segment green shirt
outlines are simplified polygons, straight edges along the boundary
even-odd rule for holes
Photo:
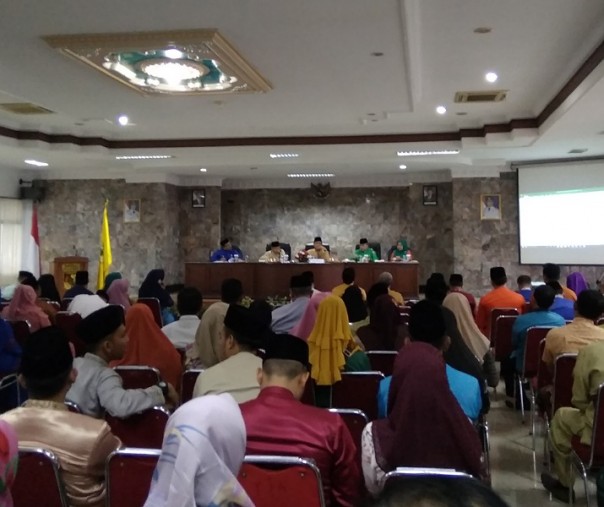
[[[368,256],[369,257],[369,261],[373,262],[378,260],[378,257],[376,253],[372,248],[368,248],[367,250],[361,250],[360,248],[355,250],[355,256],[359,262],[360,261],[362,260],[364,256]]]

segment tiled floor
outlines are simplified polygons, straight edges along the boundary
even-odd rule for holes
[[[554,499],[550,500],[549,495],[542,486],[540,480],[540,474],[544,468],[543,461],[543,423],[539,419],[536,444],[536,452],[532,452],[532,438],[529,434],[530,426],[530,420],[528,412],[525,425],[521,423],[520,412],[513,411],[505,406],[501,386],[496,394],[491,394],[492,405],[488,418],[490,432],[492,485],[495,490],[509,503],[510,507],[537,507],[550,505],[555,506],[564,504]],[[581,507],[586,505],[582,481],[577,478],[575,485],[576,505]],[[596,507],[595,485],[590,482],[590,506]]]

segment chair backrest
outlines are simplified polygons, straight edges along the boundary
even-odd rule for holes
[[[350,372],[342,373],[342,380],[332,386],[332,401],[331,406],[334,408],[349,408],[362,410],[371,421],[378,419],[378,411],[377,396],[379,389],[379,385],[384,376],[383,372],[375,371],[369,372]]]
[[[28,399],[28,395],[26,389],[22,387],[18,380],[18,374],[11,374],[0,379],[0,414],[19,407],[22,403]]]
[[[593,424],[592,439],[590,453],[590,460],[588,465],[589,469],[593,463],[596,462],[601,463],[604,459],[604,384],[600,384],[594,403],[595,408]]]
[[[381,244],[378,242],[368,242],[368,247],[374,250],[377,255],[378,259],[381,259]],[[355,246],[355,250],[360,248],[360,244],[356,244]]]
[[[74,298],[64,298],[61,300],[60,307],[61,311],[67,311],[68,308],[73,299]]]
[[[57,301],[48,301],[48,304],[52,306],[55,310],[59,311],[63,308],[61,308],[61,303]]]
[[[573,372],[577,357],[576,353],[565,353],[556,358],[554,366],[554,378],[553,383],[554,387],[553,398],[553,413],[555,414],[556,410],[561,407],[568,407],[572,406],[571,399],[572,401]]]
[[[509,357],[513,350],[512,341],[512,328],[517,318],[517,315],[499,315],[495,322],[495,332],[491,338],[491,343],[495,350],[495,361],[502,361]]]
[[[314,243],[306,243],[305,246],[304,250],[307,251],[313,248],[314,248]],[[329,252],[330,252],[330,245],[326,243],[322,243],[323,247]]]
[[[195,384],[198,377],[204,370],[202,369],[190,369],[184,371],[182,375],[181,384],[181,388],[180,392],[181,396],[181,403],[183,404],[189,401],[193,398],[193,393]]]
[[[105,475],[106,479],[106,505],[113,507],[143,507],[148,495],[154,470],[157,464],[161,451],[156,449],[129,448],[113,451],[107,459]]]
[[[105,419],[111,428],[112,433],[120,439],[126,447],[150,448],[157,449],[162,448],[164,430],[170,414],[165,408],[157,406],[152,408],[130,416],[124,419],[114,417],[109,414],[105,414]]]
[[[289,259],[291,260],[292,259],[291,254],[291,245],[288,243],[280,243],[280,248],[287,254]],[[266,244],[266,250],[264,251],[268,251],[272,248],[270,244]]]
[[[137,299],[137,303],[145,304],[150,308],[153,314],[154,319],[157,325],[161,328],[163,327],[163,321],[161,307],[159,299],[152,297],[140,297]]]
[[[343,420],[346,425],[357,448],[357,453],[358,463],[361,463],[362,452],[361,439],[363,430],[370,420],[363,411],[356,409],[341,409],[333,408],[328,410],[333,413],[337,413]]]
[[[387,351],[375,350],[373,351],[367,351],[366,353],[369,359],[371,366],[372,370],[382,372],[386,376],[390,376],[393,372],[393,368],[395,360],[398,355],[398,351]]]
[[[413,480],[419,478],[428,478],[444,480],[468,480],[477,481],[474,477],[466,473],[452,469],[430,468],[400,467],[386,474],[384,489],[385,490],[401,482]]]
[[[522,375],[526,380],[537,376],[539,369],[539,365],[542,355],[542,351],[540,355],[540,344],[545,338],[547,334],[552,328],[550,327],[535,326],[528,329],[526,335],[524,354],[524,361]]]
[[[79,357],[83,356],[86,352],[87,348],[86,344],[79,338],[76,332],[76,327],[82,319],[80,315],[76,313],[70,313],[66,311],[61,311],[56,314],[55,319],[56,326],[60,328],[64,332],[68,339],[74,346],[76,352],[76,356]]]
[[[316,406],[315,385],[315,380],[309,376],[308,380],[307,380],[303,394],[300,400],[303,404],[311,405],[312,406]]]
[[[238,476],[238,480],[253,502],[258,507],[281,506],[296,507],[325,507],[325,503],[320,472],[313,460],[298,457],[280,456],[260,456],[246,456]]]
[[[30,335],[30,325],[28,321],[22,320],[16,321],[9,321],[13,331],[14,337],[22,348]]]
[[[47,507],[69,507],[68,501],[61,476],[61,467],[55,454],[48,450],[20,446],[18,470],[14,483],[11,489],[13,500],[16,507],[42,506]]]
[[[159,371],[156,367],[132,365],[130,366],[118,366],[113,369],[119,374],[122,379],[122,384],[124,389],[144,389],[158,384],[161,380],[161,376]]]
[[[547,364],[542,359],[545,348],[546,339],[542,339],[539,344],[539,362],[537,374],[537,388],[540,389],[544,387],[553,385],[553,379],[550,371]]]
[[[70,412],[75,413],[82,414],[82,411],[80,407],[77,403],[66,400],[64,402]]]
[[[490,317],[490,339],[492,344],[494,344],[496,337],[497,330],[496,329],[496,322],[498,317],[506,315],[518,316],[519,314],[517,308],[495,308],[491,310]]]

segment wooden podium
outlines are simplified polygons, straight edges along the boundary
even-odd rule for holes
[[[69,289],[75,284],[75,276],[77,271],[87,271],[89,259],[85,257],[71,256],[67,257],[59,257],[54,259],[53,264],[53,271],[58,291],[61,297]]]

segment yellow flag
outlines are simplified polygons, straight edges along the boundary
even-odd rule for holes
[[[106,275],[109,273],[109,269],[112,263],[112,256],[107,208],[108,201],[107,199],[104,206],[102,224],[100,236],[100,251],[97,284],[97,289],[103,289]]]

